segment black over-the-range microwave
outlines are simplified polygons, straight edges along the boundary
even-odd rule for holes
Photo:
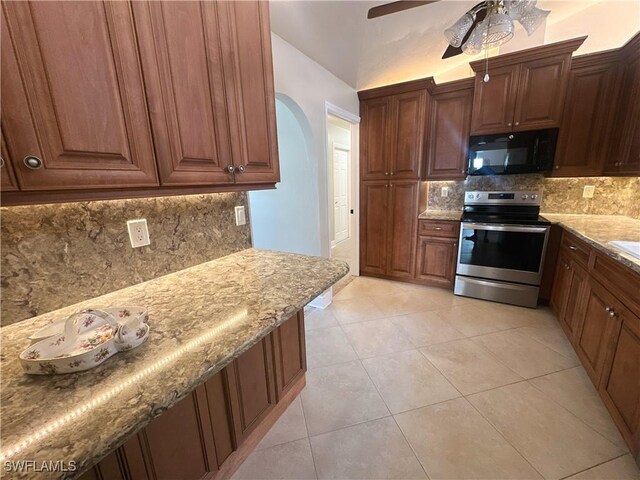
[[[469,143],[468,158],[468,175],[496,175],[534,173],[541,173],[552,169],[556,147],[558,132],[557,128],[520,132],[512,132],[503,134],[472,136]]]

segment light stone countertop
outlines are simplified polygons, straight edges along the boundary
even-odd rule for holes
[[[461,220],[462,212],[458,210],[426,210],[419,215],[418,219],[433,220],[460,221]]]
[[[248,249],[237,253],[2,328],[0,415],[2,422],[0,459],[4,478],[30,478],[31,473],[6,473],[3,462],[12,460],[67,461],[74,460],[82,471],[115,449],[155,417],[184,397],[349,272],[347,264],[341,261],[323,258]],[[61,319],[84,307],[138,306],[148,307],[151,330],[148,341],[137,349],[119,353],[94,369],[74,374],[46,376],[31,376],[23,373],[17,355],[29,345],[28,336],[56,319]],[[63,474],[40,474],[39,478],[56,478]]]
[[[607,243],[618,240],[639,242],[640,238],[640,220],[620,215],[596,215],[574,214],[551,214],[541,213],[542,216],[554,224],[561,226],[592,246],[640,274],[640,260],[625,252]]]

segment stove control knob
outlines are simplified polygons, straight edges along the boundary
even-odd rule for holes
[[[538,195],[537,194],[533,194],[532,196],[531,194],[531,199],[534,200],[538,198]]]
[[[528,196],[529,195],[524,194],[521,196],[522,200],[527,200]]]
[[[473,194],[469,193],[467,196],[468,199],[472,199],[474,198]]]
[[[481,196],[481,194],[479,193],[478,194],[477,192],[476,197],[478,200]]]

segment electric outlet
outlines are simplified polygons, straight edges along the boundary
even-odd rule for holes
[[[442,187],[441,190],[441,197],[448,197],[449,189],[448,187]]]
[[[132,248],[136,248],[149,245],[150,243],[150,239],[146,219],[127,220],[127,226],[130,240]]]
[[[246,223],[245,207],[243,206],[236,206],[235,209],[235,217],[236,225],[238,226],[245,225]]]
[[[583,193],[583,198],[593,198],[595,190],[595,186],[584,186]]]

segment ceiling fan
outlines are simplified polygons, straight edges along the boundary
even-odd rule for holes
[[[445,59],[464,53],[474,55],[479,53],[484,49],[494,48],[512,39],[514,32],[514,20],[520,22],[530,36],[543,22],[550,11],[540,9],[536,7],[537,0],[484,0],[469,10],[450,27],[443,32],[449,44],[441,59]],[[413,8],[438,2],[440,0],[426,0],[424,1],[397,1],[377,6],[369,9],[367,18],[371,19]]]

